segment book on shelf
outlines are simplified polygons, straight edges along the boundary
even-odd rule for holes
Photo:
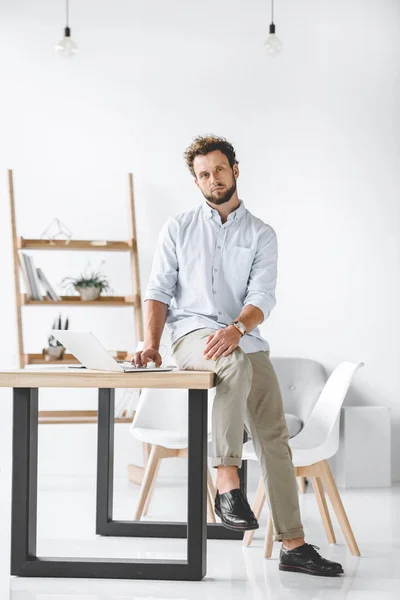
[[[54,301],[60,301],[61,297],[57,294],[55,290],[48,280],[41,268],[36,268],[33,257],[30,255],[20,251],[19,256],[20,265],[28,299],[33,300],[43,301],[43,297],[42,290],[45,296]]]
[[[32,256],[22,252],[21,255],[25,265],[25,269],[27,277],[27,281],[29,282],[29,289],[28,294],[30,299],[42,301],[43,299],[40,290],[40,285],[39,280]]]
[[[29,278],[28,273],[24,259],[21,252],[20,254],[18,255],[21,271],[24,283],[25,291],[28,299],[32,299],[32,291]]]
[[[36,268],[37,272],[38,278],[41,283],[46,295],[52,300],[55,301],[59,301],[62,299],[61,298],[56,292],[44,274],[41,268]]]

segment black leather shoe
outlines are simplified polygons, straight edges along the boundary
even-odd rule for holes
[[[316,550],[317,546],[306,543],[292,550],[287,550],[282,546],[280,552],[280,559],[279,570],[286,571],[302,572],[314,575],[323,576],[335,576],[344,573],[342,565],[323,558]]]
[[[259,525],[255,516],[250,507],[245,494],[241,489],[235,489],[221,494],[217,491],[214,508],[216,515],[221,519],[222,525],[229,529],[243,531],[258,529]]]

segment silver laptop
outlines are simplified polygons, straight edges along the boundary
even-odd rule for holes
[[[177,368],[173,365],[156,367],[156,366],[137,367],[128,361],[124,362],[118,362],[111,356],[107,350],[95,336],[92,332],[76,332],[68,330],[52,330],[51,334],[88,369],[119,372],[150,372],[155,371],[159,372],[166,371],[170,371]]]

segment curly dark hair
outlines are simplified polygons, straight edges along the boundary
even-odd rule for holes
[[[220,150],[227,158],[232,169],[234,164],[240,164],[236,158],[235,151],[232,145],[224,138],[210,134],[205,136],[197,136],[189,147],[185,150],[184,155],[187,165],[192,175],[196,177],[193,167],[193,162],[196,156],[201,155],[205,155],[215,150]]]

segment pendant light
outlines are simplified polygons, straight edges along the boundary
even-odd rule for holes
[[[268,56],[273,57],[277,56],[281,51],[282,47],[282,43],[280,39],[275,35],[274,12],[274,0],[271,0],[271,23],[269,29],[269,35],[264,43],[264,47],[266,50]]]
[[[78,48],[75,42],[71,39],[70,34],[71,32],[69,26],[69,0],[66,0],[66,26],[64,32],[65,37],[56,45],[54,49],[60,56],[65,57],[73,57],[78,52]]]

